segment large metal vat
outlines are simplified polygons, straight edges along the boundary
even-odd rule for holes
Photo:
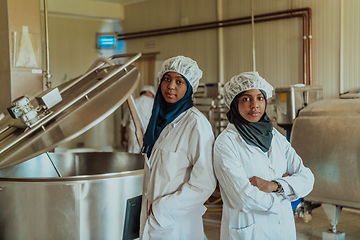
[[[78,153],[48,153],[55,147],[81,134],[107,117],[126,100],[131,101],[131,94],[138,84],[140,75],[138,70],[131,63],[140,57],[141,53],[116,55],[107,59],[103,58],[98,59],[85,74],[63,84],[54,89],[49,89],[32,100],[24,96],[14,100],[8,109],[9,113],[0,122],[0,239],[13,240],[40,240],[57,239],[82,240],[99,239],[103,240],[122,239],[135,239],[138,235],[138,230],[142,190],[143,168],[143,155],[137,154],[104,152]],[[112,60],[120,57],[131,57],[131,59],[123,64],[115,64]]]
[[[306,200],[334,204],[354,208],[360,208],[360,192],[355,190],[360,189],[360,99],[328,99],[315,102],[301,111],[299,117],[295,120],[292,131],[291,143],[298,153],[303,159],[305,165],[311,169],[315,176],[315,183],[313,191],[304,199]]]
[[[127,199],[132,199],[142,194],[143,166],[143,156],[136,154],[104,152],[98,153],[55,153],[43,154],[21,164],[0,170],[0,239],[12,240],[71,239],[123,239],[124,226],[129,227],[133,222],[125,222],[126,212],[140,211],[140,201],[135,202],[130,206]],[[49,156],[62,176],[60,178],[52,165]]]
[[[360,184],[360,99],[325,99],[313,103],[301,110],[299,115],[295,120],[292,130],[291,141],[292,145],[303,160],[305,165],[311,169],[315,176],[315,182],[313,191],[305,198],[305,201],[317,203],[321,203],[328,217],[333,228],[333,232],[336,232],[336,226],[342,207],[355,208],[360,210],[360,192],[358,191]]]

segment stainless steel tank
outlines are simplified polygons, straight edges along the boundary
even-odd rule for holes
[[[143,170],[143,156],[136,154],[104,152],[95,153],[54,153],[44,154],[17,165],[0,170],[0,239],[10,240],[15,239],[20,240],[27,239],[31,240],[52,239],[132,239],[137,233],[132,231],[131,227],[134,223],[129,214],[139,214],[142,190]],[[55,165],[61,176],[59,177],[52,164]]]
[[[301,110],[299,116],[295,119],[291,136],[291,143],[303,160],[305,166],[309,167],[315,175],[315,182],[313,190],[304,200],[308,202],[319,203],[323,206],[333,228],[333,232],[336,232],[336,226],[342,207],[355,208],[360,210],[360,192],[358,191],[360,184],[360,99],[342,99],[325,99],[313,103]]]
[[[315,183],[313,191],[304,199],[311,201],[315,201],[339,205],[346,207],[360,208],[360,192],[355,190],[360,188],[360,99],[327,99],[313,103],[301,111],[298,118],[296,118],[293,126],[291,140],[292,145],[303,159],[305,165],[311,169],[315,176]]]
[[[143,178],[143,155],[114,152],[88,153],[48,153],[55,147],[78,136],[107,117],[125,101],[131,98],[131,94],[138,84],[140,75],[138,70],[131,63],[139,58],[142,54],[124,54],[113,56],[107,59],[101,58],[93,64],[85,74],[63,84],[54,89],[49,89],[31,100],[24,96],[16,99],[8,109],[9,113],[0,122],[0,239],[12,240],[73,239],[89,240],[94,239],[110,240],[115,239],[135,239],[138,235],[138,230]],[[111,60],[122,57],[131,58],[123,64],[116,64]]]

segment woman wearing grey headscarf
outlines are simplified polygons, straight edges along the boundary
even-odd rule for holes
[[[266,113],[267,99],[272,96],[273,87],[256,72],[245,72],[232,78],[224,87],[225,92],[224,99],[230,110],[227,114],[230,123],[224,131],[216,139],[214,147],[214,164],[215,174],[218,179],[223,203],[223,212],[221,226],[221,240],[257,240],[261,239],[272,240],[296,240],[294,217],[292,211],[291,202],[310,193],[314,183],[314,177],[311,171],[303,165],[302,160],[283,135],[274,129],[271,121]]]

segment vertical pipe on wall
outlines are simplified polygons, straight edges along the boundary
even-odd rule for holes
[[[306,16],[307,15],[303,14],[303,84],[307,85],[307,49],[306,51],[307,45],[307,40],[306,23]]]
[[[253,64],[253,71],[256,71],[256,66],[255,49],[255,31],[254,27],[255,29],[254,22],[254,11],[253,0],[251,0],[251,18],[252,34],[252,48]]]
[[[340,54],[340,70],[339,88],[339,92],[340,96],[343,92],[344,94],[343,85],[343,58],[344,38],[343,39],[344,31],[344,25],[343,27],[344,21],[344,17],[343,8],[344,8],[343,4],[343,0],[340,0]]]
[[[224,36],[223,29],[224,28],[220,27],[218,29],[218,68],[219,66],[218,73],[218,82],[222,85],[225,83],[224,78]],[[223,1],[221,0],[217,0],[217,15],[218,21],[222,21],[222,14],[223,10],[222,5],[223,7]],[[223,24],[219,24],[220,26]]]
[[[50,79],[51,77],[50,73],[49,56],[49,52],[48,33],[48,15],[47,0],[44,0],[44,21],[45,45],[45,49],[46,67],[45,76],[46,82],[45,84],[47,88],[49,88],[51,87],[51,83]]]
[[[308,31],[309,37],[308,35],[308,40],[309,46],[308,44],[309,50],[309,85],[312,85],[312,10],[310,8],[306,8],[308,12]]]

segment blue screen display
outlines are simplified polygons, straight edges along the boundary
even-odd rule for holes
[[[98,38],[98,48],[116,48],[117,44],[117,39],[116,35],[99,35]]]

